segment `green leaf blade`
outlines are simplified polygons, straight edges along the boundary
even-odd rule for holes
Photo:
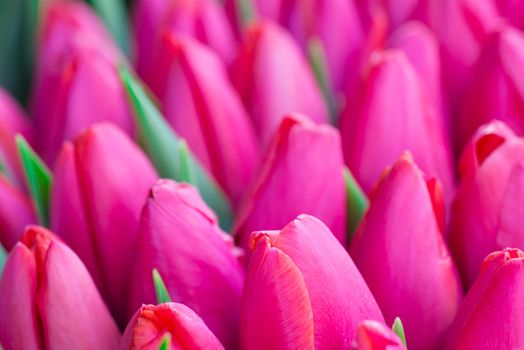
[[[104,22],[108,30],[111,34],[113,38],[120,48],[125,54],[129,53],[129,41],[128,24],[126,6],[123,0],[87,0],[96,11]]]
[[[343,169],[346,192],[346,223],[349,241],[351,241],[356,229],[367,209],[369,205],[369,201],[366,195],[360,187],[347,167]]]
[[[0,243],[0,278],[1,278],[3,270],[7,257],[7,253],[3,246]]]
[[[171,334],[169,333],[167,333],[163,336],[161,344],[159,348],[159,350],[167,350],[170,348],[171,344]]]
[[[156,294],[157,299],[157,303],[160,304],[164,303],[171,302],[171,298],[163,280],[159,272],[155,267],[152,271],[152,276]]]
[[[400,318],[398,317],[396,317],[393,323],[392,328],[393,332],[400,338],[405,348],[406,347],[407,348],[406,340],[403,325]]]

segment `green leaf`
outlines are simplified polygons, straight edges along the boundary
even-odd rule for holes
[[[161,276],[156,268],[155,267],[152,271],[152,275],[153,281],[155,288],[157,300],[157,303],[160,304],[170,302],[172,300],[170,296],[163,280]]]
[[[87,0],[101,17],[109,31],[120,48],[125,54],[129,53],[129,37],[127,15],[125,2],[122,0]]]
[[[369,205],[369,202],[367,197],[356,181],[348,168],[344,167],[343,173],[345,182],[346,192],[346,223],[349,241],[350,241],[353,236],[356,229]]]
[[[331,81],[327,67],[325,53],[323,45],[319,38],[315,37],[311,37],[308,43],[308,51],[309,61],[315,76],[318,85],[323,95],[332,124],[336,125],[338,121],[338,107],[332,87]]]
[[[220,224],[224,230],[228,231],[232,223],[232,210],[228,199],[211,175],[206,171],[187,147],[181,138],[175,133],[146,92],[142,86],[125,65],[120,65],[120,76],[127,93],[133,112],[139,134],[140,141],[145,151],[149,156],[161,177],[173,179],[177,181],[186,181],[197,187],[203,199],[218,215]]]
[[[7,258],[7,254],[5,250],[1,244],[0,245],[0,277],[1,279],[2,272]]]
[[[170,348],[171,344],[171,334],[169,333],[167,333],[163,336],[161,344],[159,348],[159,350],[167,350]]]
[[[22,162],[25,174],[26,182],[32,196],[36,211],[41,225],[48,227],[49,221],[49,210],[50,194],[52,182],[52,173],[44,163],[32,149],[23,136],[16,134],[16,141],[20,158]]]
[[[404,330],[403,325],[399,317],[396,317],[393,323],[392,328],[393,332],[400,338],[405,348],[406,347],[407,348],[406,340]]]

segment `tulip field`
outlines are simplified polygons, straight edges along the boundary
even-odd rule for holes
[[[524,1],[514,0],[0,0],[0,350],[309,350],[524,350]]]

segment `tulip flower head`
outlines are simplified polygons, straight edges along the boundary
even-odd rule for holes
[[[388,327],[382,323],[374,320],[364,320],[357,326],[356,339],[352,345],[352,349],[357,350],[405,350],[406,348],[397,334],[396,334]]]

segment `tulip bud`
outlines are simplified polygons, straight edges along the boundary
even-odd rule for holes
[[[461,180],[452,206],[450,223],[449,242],[457,262],[465,286],[470,287],[477,275],[482,262],[489,253],[507,247],[515,247],[524,248],[524,237],[521,226],[521,203],[524,198],[524,185],[521,181],[524,177],[524,139],[515,136],[512,131],[501,122],[495,121],[480,128],[466,147],[462,155],[460,163],[460,172]]]
[[[172,0],[140,0],[135,3],[133,27],[137,46],[137,72],[149,82],[148,78],[157,68],[154,60],[154,56],[160,42],[162,33],[166,30],[191,37],[209,46],[221,59],[227,65],[231,64],[236,54],[237,43],[224,10],[218,2],[211,0],[192,0],[188,1]]]
[[[0,341],[5,350],[22,349],[113,349],[117,347],[120,335],[118,330],[84,265],[71,249],[53,236],[51,232],[36,226],[30,226],[26,232],[21,242],[17,243],[8,257],[0,285]]]
[[[185,304],[197,313],[227,349],[236,348],[240,313],[240,301],[245,272],[234,254],[232,241],[218,226],[216,216],[206,205],[192,186],[185,184],[180,184],[170,180],[159,180],[151,189],[141,216],[138,250],[135,256],[135,267],[130,295],[129,313],[132,314],[143,303],[153,303],[157,300],[151,275],[153,268],[157,269],[161,276],[173,301]]]
[[[119,129],[108,123],[94,125],[75,139],[73,143],[65,143],[63,147],[54,170],[55,176],[52,191],[51,216],[51,227],[83,260],[113,313],[120,323],[125,324],[125,311],[130,277],[129,269],[135,259],[139,216],[149,188],[156,179],[156,174],[149,161],[139,148]]]
[[[244,42],[238,60],[233,68],[233,81],[253,119],[255,127],[261,138],[262,143],[266,143],[277,128],[285,114],[291,112],[297,112],[305,114],[318,123],[328,122],[327,107],[308,64],[300,49],[289,33],[276,24],[267,21],[263,21],[254,24],[247,29]]]
[[[439,184],[435,179],[425,180],[422,173],[413,162],[409,154],[404,154],[383,177],[372,194],[370,207],[351,243],[350,253],[382,310],[387,323],[392,323],[397,315],[402,319],[410,347],[414,349],[438,349],[445,332],[452,322],[462,298],[462,291],[457,270],[445,244],[442,230],[444,226],[444,204]]]
[[[304,213],[316,216],[326,224],[341,243],[345,245],[345,197],[344,168],[338,132],[328,125],[316,125],[299,114],[285,116],[264,157],[264,162],[247,195],[239,210],[233,231],[239,244],[247,249],[251,232],[264,229],[278,229],[298,215]]]
[[[224,348],[198,315],[185,305],[177,303],[170,302],[157,305],[142,305],[132,318],[127,327],[121,340],[120,345],[120,350],[137,349],[148,349],[155,350],[160,349],[161,341],[167,337],[170,340],[172,348],[192,350],[205,349],[216,350]]]
[[[0,242],[8,251],[13,247],[23,234],[26,225],[36,223],[36,220],[31,203],[28,198],[8,181],[4,176],[0,175],[0,204]]]
[[[330,231],[320,220],[308,215],[301,215],[279,231],[253,232],[250,243],[253,253],[249,265],[243,293],[240,342],[243,349],[348,349],[356,335],[355,331],[357,324],[366,319],[383,320],[382,314],[366,284],[350,258]]]
[[[216,55],[204,46],[189,38],[178,37],[170,32],[166,32],[159,47],[159,56],[156,73],[159,83],[157,93],[163,104],[165,117],[178,134],[184,138],[197,157],[227,192],[235,203],[239,201],[250,181],[258,161],[258,146],[251,122],[235,90],[230,82],[225,68]]]
[[[130,134],[133,128],[130,111],[118,76],[117,65],[121,58],[102,25],[86,5],[79,2],[59,1],[50,5],[44,18],[39,46],[39,58],[36,69],[36,82],[33,92],[31,109],[32,109],[39,138],[37,144],[39,152],[48,164],[52,166],[63,140],[71,140],[87,127],[99,121],[111,121]]]
[[[399,337],[388,327],[384,324],[373,320],[364,320],[357,326],[356,335],[356,339],[351,347],[356,350],[406,350],[406,348]]]
[[[451,196],[454,184],[450,148],[442,128],[442,120],[427,95],[418,75],[402,52],[395,50],[388,50],[372,55],[369,70],[363,78],[353,103],[347,106],[341,120],[341,134],[346,163],[365,191],[369,193],[385,167],[391,164],[406,150],[411,151],[423,171],[431,176],[435,176],[442,181],[445,194]]]
[[[502,120],[519,135],[524,135],[524,112],[521,107],[524,102],[524,80],[521,76],[521,68],[524,64],[524,35],[517,29],[505,26],[494,32],[487,39],[476,67],[474,76],[465,94],[457,124],[456,144],[458,150],[462,150],[462,148],[479,126],[494,119]]]
[[[524,306],[522,302],[524,294],[524,254],[521,250],[513,248],[507,248],[501,251],[494,252],[487,256],[483,263],[478,277],[466,296],[460,308],[456,318],[451,328],[447,343],[443,349],[475,349],[479,350],[496,349],[520,349],[524,347]]]

